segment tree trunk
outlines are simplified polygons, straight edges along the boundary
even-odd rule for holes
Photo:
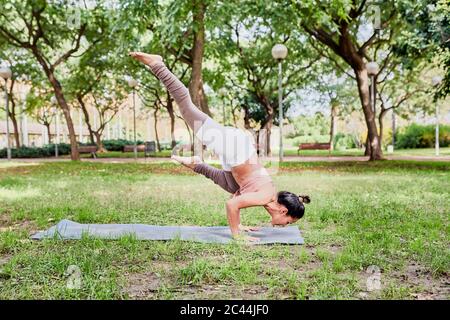
[[[13,133],[16,146],[16,148],[19,148],[20,146],[19,130],[16,115],[16,105],[15,100],[13,94],[13,90],[15,82],[14,78],[11,82],[10,91],[6,94],[9,96],[9,100],[11,104],[11,108],[8,113],[11,120],[13,124],[14,132],[15,133]]]
[[[337,112],[337,105],[333,103],[332,103],[331,107],[330,122],[330,151],[332,151],[334,150],[334,146],[335,128],[335,120]]]
[[[193,7],[193,19],[194,39],[194,43],[192,51],[192,70],[191,79],[189,85],[189,90],[193,103],[202,111],[212,117],[212,115],[209,109],[203,86],[202,73],[202,62],[204,54],[205,34],[204,18],[206,7],[203,0],[195,0]]]
[[[90,123],[90,119],[88,111],[84,102],[81,96],[77,96],[77,99],[79,103],[83,113],[88,130],[90,138],[92,144],[96,144],[96,140],[95,142],[94,137],[95,134]]]
[[[244,110],[244,125],[245,129],[250,130],[251,128],[250,121],[250,117],[248,108],[245,106],[243,106]]]
[[[174,132],[175,130],[175,117],[173,105],[173,101],[168,91],[167,93],[167,108],[170,118],[170,122],[171,140],[171,144],[172,150],[176,145],[176,141]]]
[[[15,113],[11,113],[10,116],[11,120],[13,124],[14,130],[14,135],[16,146],[16,148],[20,148],[19,127],[18,129],[18,126],[17,119],[15,115]]]
[[[375,115],[370,105],[370,97],[368,79],[367,71],[364,67],[360,69],[354,69],[357,81],[358,87],[358,91],[365,118],[366,123],[368,130],[368,144],[365,149],[370,152],[369,156],[371,161],[383,159],[379,135],[378,135],[376,123],[375,119]]]
[[[264,106],[266,111],[267,115],[263,123],[261,123],[262,128],[266,130],[266,155],[268,156],[272,156],[271,147],[271,132],[273,124],[274,116],[275,116],[273,107],[270,103],[269,101],[271,101],[265,96],[263,96],[259,98],[259,99]],[[281,135],[281,130],[280,133]]]
[[[387,111],[388,110],[382,109],[379,115],[378,122],[379,120],[379,132],[380,144],[382,148],[383,131],[384,129],[383,120],[385,115]]]
[[[80,160],[75,132],[72,119],[70,113],[70,108],[67,103],[65,97],[63,93],[61,84],[56,78],[54,74],[54,70],[50,69],[47,63],[39,52],[36,46],[32,50],[32,51],[38,61],[43,68],[46,75],[52,86],[54,90],[55,96],[63,112],[66,122],[68,130],[71,147],[71,160]]]
[[[48,139],[48,143],[50,144],[52,143],[51,132],[51,124],[47,122],[45,123],[44,124],[47,130]]]
[[[266,146],[265,152],[268,157],[272,156],[271,147],[271,131],[273,124],[273,114],[269,114],[269,115],[264,124],[262,128],[263,129],[266,131],[266,138],[265,142]]]
[[[157,114],[158,110],[157,108],[154,112],[154,125],[155,137],[158,151],[161,151],[161,147],[160,143],[159,138],[157,127]]]
[[[105,148],[101,139],[102,134],[98,131],[93,132],[93,133],[95,136],[96,141],[95,142],[96,145],[99,153],[104,153],[108,151]]]
[[[365,142],[365,151],[364,155],[366,156],[370,156],[371,152],[371,150],[369,140],[369,135],[367,134]]]

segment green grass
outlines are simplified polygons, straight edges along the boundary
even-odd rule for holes
[[[422,149],[404,149],[394,150],[394,155],[403,156],[407,156],[411,155],[412,156],[435,156],[435,149],[433,148],[424,148]],[[439,153],[440,155],[445,156],[449,156],[450,154],[450,147],[446,147],[444,148],[440,148]]]
[[[108,241],[85,238],[79,241],[31,241],[28,236],[37,230],[46,229],[62,219],[70,219],[84,223],[140,223],[164,225],[227,225],[224,204],[229,196],[208,180],[172,163],[129,164],[64,162],[25,166],[0,167],[0,299],[128,299],[133,298],[166,299],[188,298],[213,299],[219,298],[268,299],[358,299],[366,289],[367,268],[373,264],[381,268],[382,290],[366,293],[369,298],[390,299],[413,299],[418,294],[430,295],[434,298],[449,298],[445,283],[449,273],[450,162],[382,161],[373,163],[295,163],[285,163],[274,180],[278,188],[311,195],[312,203],[307,207],[305,216],[298,224],[307,243],[303,246],[248,246],[239,244],[223,245],[203,244],[179,241],[158,242],[138,241],[132,237],[125,237],[117,241]],[[243,224],[262,225],[269,223],[269,215],[261,207],[242,210]],[[65,273],[72,264],[82,271],[81,289],[67,289],[69,276]]]

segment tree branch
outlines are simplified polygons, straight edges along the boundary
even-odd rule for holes
[[[335,52],[338,54],[340,53],[340,48],[338,44],[333,40],[332,35],[328,34],[324,29],[318,28],[314,30],[309,28],[303,21],[301,25],[305,31],[333,50]]]
[[[350,11],[349,16],[353,19],[354,19],[361,15],[363,11],[366,1],[367,0],[363,0],[357,10],[355,10],[356,2],[357,1],[353,1],[353,5],[354,5]]]
[[[55,63],[50,66],[50,69],[53,70],[60,64],[65,61],[74,53],[79,50],[81,38],[83,35],[86,29],[87,24],[83,24],[80,28],[78,32],[77,38],[76,40],[75,47],[74,47],[69,50],[58,59],[57,60]]]

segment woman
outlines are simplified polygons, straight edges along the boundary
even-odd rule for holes
[[[199,139],[210,150],[217,154],[221,161],[223,169],[221,170],[202,162],[199,157],[184,157],[172,156],[173,159],[190,168],[194,171],[207,177],[233,195],[226,203],[227,219],[234,239],[243,239],[249,241],[257,241],[258,239],[241,234],[241,231],[254,231],[258,228],[244,227],[240,224],[240,209],[255,206],[263,206],[271,216],[272,225],[284,226],[295,222],[304,215],[304,203],[310,203],[309,196],[299,196],[286,191],[276,192],[272,179],[265,168],[259,163],[257,154],[251,138],[242,131],[235,128],[222,126],[198,109],[191,100],[188,89],[166,67],[161,56],[135,52],[130,52],[132,57],[148,66],[151,71],[166,87],[177,104],[183,117]]]

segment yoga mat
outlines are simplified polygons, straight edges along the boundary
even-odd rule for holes
[[[80,239],[85,234],[94,238],[109,239],[117,239],[124,236],[131,235],[135,237],[139,240],[169,240],[176,239],[208,243],[228,243],[232,242],[231,233],[229,227],[172,226],[159,226],[139,224],[82,224],[67,220],[62,220],[56,225],[47,230],[32,235],[31,239],[38,240],[48,238],[54,238],[64,240]],[[254,244],[303,244],[304,241],[297,226],[289,226],[282,228],[263,227],[258,231],[249,232],[248,235],[261,239]]]

